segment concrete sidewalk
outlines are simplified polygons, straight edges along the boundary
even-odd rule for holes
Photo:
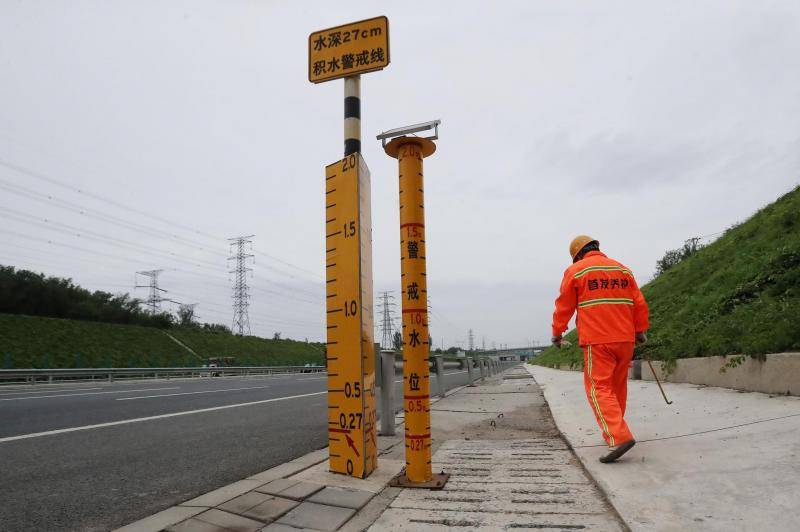
[[[597,460],[605,449],[597,424],[586,400],[581,373],[527,365],[528,370],[542,387],[556,423],[590,473],[632,530],[682,531],[693,530],[793,531],[800,529],[797,518],[800,511],[800,398],[738,392],[733,390],[685,384],[665,383],[665,391],[674,404],[667,406],[654,382],[629,381],[628,411],[626,417],[638,443],[619,463],[605,465]]]
[[[254,531],[295,532],[299,530],[324,531],[418,531],[433,532],[449,530],[516,531],[583,529],[624,532],[627,528],[581,466],[556,429],[537,384],[525,369],[518,365],[473,387],[463,387],[432,403],[433,465],[435,471],[443,469],[452,475],[442,491],[416,490],[387,487],[388,481],[404,467],[403,424],[397,425],[398,436],[379,437],[379,468],[366,480],[328,473],[326,448],[207,494],[120,529],[125,532],[191,532]]]

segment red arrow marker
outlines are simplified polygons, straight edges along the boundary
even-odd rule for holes
[[[348,446],[353,450],[357,457],[361,457],[357,450],[354,444],[354,439],[353,441],[349,435],[350,434],[345,434]]]

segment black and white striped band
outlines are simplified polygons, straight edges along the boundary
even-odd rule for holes
[[[361,115],[360,108],[360,76],[349,77],[344,79],[345,90],[344,105],[344,155],[347,156],[351,154],[360,152],[361,147],[360,120]]]

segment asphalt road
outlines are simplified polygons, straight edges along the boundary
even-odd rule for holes
[[[127,381],[123,382],[0,387],[0,531],[109,530],[326,446],[326,377],[322,374],[299,375]],[[466,371],[448,371],[447,388],[467,383]],[[401,397],[400,376],[396,377],[395,397]],[[436,389],[435,375],[431,375],[432,391]]]

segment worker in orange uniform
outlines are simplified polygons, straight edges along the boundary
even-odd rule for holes
[[[577,311],[576,322],[579,340],[584,356],[584,382],[587,396],[610,452],[599,458],[602,463],[614,462],[635,445],[635,440],[624,419],[627,396],[627,376],[635,345],[645,343],[648,326],[648,307],[631,271],[625,266],[601,253],[598,240],[584,235],[575,238],[569,246],[573,263],[564,273],[552,322],[552,344],[561,348],[564,333],[573,314]]]

